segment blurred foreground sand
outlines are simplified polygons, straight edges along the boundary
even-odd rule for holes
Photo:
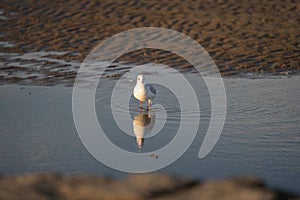
[[[71,200],[87,199],[91,200],[96,199],[136,200],[147,199],[164,199],[219,200],[275,200],[300,199],[300,197],[280,191],[267,188],[261,180],[251,177],[246,177],[218,180],[214,180],[199,182],[189,179],[178,178],[165,175],[153,174],[133,175],[119,179],[113,179],[105,177],[95,176],[65,176],[54,174],[33,174],[29,175],[9,176],[2,176],[0,179],[0,200],[13,200],[22,199],[27,200],[37,199],[41,200],[46,199],[73,199]]]

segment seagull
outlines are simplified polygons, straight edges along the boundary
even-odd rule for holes
[[[144,84],[144,81],[145,79],[143,75],[138,75],[137,78],[137,82],[134,88],[133,93],[134,97],[140,101],[140,108],[142,108],[142,105],[143,101],[148,101],[148,108],[149,110],[152,103],[152,100],[155,98],[156,94],[156,89],[150,84]]]

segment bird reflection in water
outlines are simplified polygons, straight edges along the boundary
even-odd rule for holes
[[[155,115],[153,111],[147,110],[146,111],[141,109],[139,113],[134,116],[133,123],[133,130],[136,137],[136,142],[139,149],[139,150],[142,148],[144,141],[145,136],[152,131],[153,128],[155,123]]]

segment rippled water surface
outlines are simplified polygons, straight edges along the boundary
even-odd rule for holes
[[[148,153],[154,160],[161,159],[160,155],[156,154],[156,150],[166,145],[175,137],[182,116],[187,116],[192,124],[194,117],[200,114],[200,121],[197,136],[192,144],[182,157],[169,166],[160,171],[199,178],[214,178],[244,175],[253,175],[263,178],[270,185],[299,193],[300,174],[300,109],[299,102],[300,96],[299,89],[300,77],[280,77],[251,80],[230,78],[224,79],[227,95],[227,116],[222,134],[213,150],[203,159],[198,158],[199,150],[205,136],[211,116],[211,105],[208,92],[203,80],[195,76],[186,76],[193,84],[199,101],[200,112],[191,107],[188,111],[181,111],[180,104],[173,93],[165,87],[156,84],[157,94],[152,110],[147,111],[145,103],[143,111],[138,108],[138,102],[131,96],[128,101],[119,99],[115,96],[111,97],[116,80],[102,80],[96,93],[95,104],[98,120],[110,140],[123,149],[138,153]],[[125,174],[105,166],[92,157],[84,147],[79,138],[74,125],[72,113],[72,89],[61,86],[48,87],[36,86],[0,85],[0,92],[1,103],[0,128],[0,172],[5,174],[30,172],[53,171],[68,173],[83,173],[121,176]],[[125,77],[122,81],[121,87],[125,91],[134,87],[134,80],[130,77]],[[118,115],[119,122],[114,121],[111,109]],[[189,96],[185,100],[189,102]]]

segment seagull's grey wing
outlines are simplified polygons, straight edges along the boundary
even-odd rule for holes
[[[148,86],[151,92],[155,94],[156,94],[156,89],[150,84],[148,84]]]

